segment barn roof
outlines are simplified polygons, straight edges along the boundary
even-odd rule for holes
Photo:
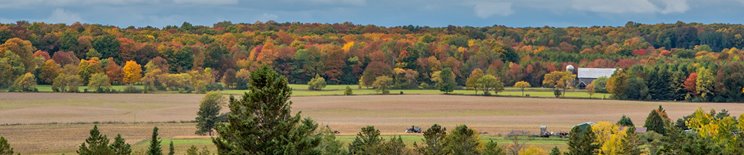
[[[594,78],[605,77],[609,77],[614,73],[616,69],[614,68],[578,68],[578,73],[577,77],[580,78]]]

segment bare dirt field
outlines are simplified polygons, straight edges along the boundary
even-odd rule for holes
[[[363,126],[374,125],[386,135],[402,134],[403,129],[412,125],[420,126],[425,128],[436,122],[452,129],[455,125],[465,124],[478,130],[493,135],[515,130],[526,130],[536,133],[539,125],[547,125],[550,131],[568,131],[574,124],[590,121],[616,121],[623,115],[631,116],[636,125],[641,126],[649,111],[661,105],[673,119],[689,114],[699,107],[705,110],[716,109],[728,109],[732,115],[744,114],[744,104],[726,103],[650,102],[605,100],[561,99],[432,95],[374,95],[370,96],[332,96],[292,97],[294,111],[302,111],[302,116],[311,117],[319,123],[340,131],[341,135],[353,135]],[[0,135],[7,137],[17,151],[26,154],[72,152],[86,137],[91,124],[65,124],[77,122],[146,122],[189,121],[194,119],[202,95],[194,94],[74,94],[52,93],[0,93],[0,124],[22,124],[20,125],[0,125]],[[163,138],[194,137],[194,123],[127,123],[125,124],[105,124],[101,126],[102,131],[112,137],[121,132],[130,143],[142,142],[149,136],[153,126],[160,126]],[[62,124],[47,124],[56,122]]]

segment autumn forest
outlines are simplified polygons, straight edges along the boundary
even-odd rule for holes
[[[497,26],[477,27],[459,26],[437,27],[406,26],[386,27],[345,23],[332,24],[259,22],[250,24],[242,23],[220,22],[210,26],[193,25],[186,22],[178,26],[154,27],[122,27],[94,24],[52,24],[20,21],[0,26],[0,87],[9,91],[34,91],[36,85],[51,85],[55,92],[78,92],[78,86],[87,85],[90,92],[116,92],[109,89],[112,85],[145,85],[144,89],[130,88],[125,92],[176,91],[185,93],[224,89],[246,89],[250,73],[263,66],[268,66],[287,78],[289,83],[306,84],[316,77],[321,77],[329,84],[354,84],[360,87],[377,87],[376,80],[389,78],[391,88],[406,89],[440,88],[447,84],[456,89],[478,89],[474,76],[491,75],[504,86],[513,86],[518,83],[531,87],[578,89],[557,77],[567,65],[590,68],[620,68],[611,77],[601,78],[591,83],[593,91],[611,93],[615,99],[681,101],[708,101],[723,102],[744,101],[744,63],[740,60],[744,53],[744,24],[707,24],[678,22],[669,24],[645,24],[629,22],[623,26],[565,27],[515,27]]]

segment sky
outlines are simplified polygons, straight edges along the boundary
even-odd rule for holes
[[[249,23],[272,20],[279,22],[327,23],[351,22],[357,24],[371,24],[385,26],[413,25],[439,27],[451,25],[466,26],[482,26],[503,25],[515,27],[529,27],[552,26],[558,27],[577,26],[620,26],[629,21],[651,24],[660,23],[688,22],[744,24],[744,0],[0,0],[0,23],[10,23],[20,20],[35,22],[60,23],[71,23],[78,22],[122,26],[150,26],[161,27],[189,22],[195,25],[210,25],[223,21],[230,21],[234,23]]]

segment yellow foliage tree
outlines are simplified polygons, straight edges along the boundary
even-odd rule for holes
[[[522,96],[524,96],[524,92],[525,88],[531,87],[531,86],[528,82],[524,81],[518,81],[520,82],[516,82],[514,86],[515,87],[520,88],[522,93]]]
[[[481,78],[484,74],[484,73],[481,69],[477,68],[472,71],[471,72],[469,76],[466,81],[466,87],[473,89],[474,89],[476,94],[477,94],[478,87],[477,84],[477,80]]]
[[[354,48],[355,43],[354,41],[350,41],[350,42],[345,43],[342,48],[343,51],[348,53],[352,48],[353,46]]]
[[[124,75],[123,80],[124,83],[128,84],[132,84],[140,81],[140,80],[142,76],[142,70],[141,65],[140,65],[136,62],[131,60],[126,62],[124,67],[123,68]]]
[[[523,149],[517,154],[522,155],[543,155],[547,154],[547,152],[541,148],[533,145],[532,145]]]

